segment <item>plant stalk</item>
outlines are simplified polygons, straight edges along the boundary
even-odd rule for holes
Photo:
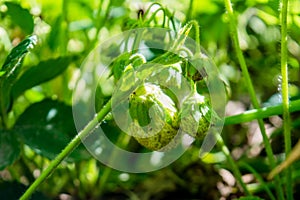
[[[194,0],[190,0],[188,9],[186,15],[186,22],[187,22],[191,19],[193,10],[193,4]]]
[[[255,169],[245,162],[243,162],[242,161],[241,166],[245,168],[255,176],[256,178],[260,183],[271,200],[276,200],[276,199],[266,183],[265,182],[262,177]]]
[[[231,0],[224,0],[225,5],[228,15],[229,19],[229,23],[232,33],[232,38],[234,45],[236,53],[236,55],[239,61],[241,67],[242,73],[245,79],[248,90],[250,94],[251,101],[255,109],[257,109],[260,107],[258,101],[256,97],[255,91],[249,74],[246,62],[239,44],[240,43],[239,41],[237,25],[237,20],[234,14],[233,9],[231,4]],[[268,159],[270,163],[271,168],[275,168],[275,161],[273,152],[265,129],[263,120],[259,119],[258,118],[258,123],[260,128]],[[284,199],[283,191],[281,185],[281,181],[278,175],[275,178],[276,184],[275,184],[279,199]]]
[[[188,22],[188,24],[192,24],[194,26],[195,32],[195,37],[196,47],[195,54],[197,55],[202,52],[201,51],[200,36],[200,27],[197,21],[196,20],[192,20]]]
[[[225,125],[240,124],[242,123],[249,122],[256,119],[261,119],[276,115],[280,115],[283,114],[283,105],[281,104],[279,105],[273,106],[256,109],[246,111],[240,114],[229,116],[225,118],[224,126]],[[295,100],[290,102],[289,107],[289,112],[293,112],[300,111],[300,98],[299,100]]]
[[[281,3],[281,67],[282,85],[281,92],[282,92],[283,114],[283,123],[284,133],[285,153],[286,157],[290,154],[291,150],[291,137],[290,122],[289,103],[288,80],[288,72],[287,57],[288,59],[287,50],[287,24],[288,4],[288,0],[282,0]],[[286,192],[287,198],[288,200],[292,200],[293,198],[293,192],[292,171],[292,167],[288,167],[286,170]]]
[[[57,167],[81,142],[81,140],[88,136],[88,135],[105,117],[110,111],[111,109],[111,100],[107,102],[107,103],[95,116],[84,128],[84,129],[79,132],[68,145],[64,148],[60,154],[58,154],[56,158],[50,162],[49,166],[44,170],[41,174],[31,185],[25,192],[21,197],[20,200],[25,200],[30,198],[30,197],[41,183],[46,180],[46,179]]]

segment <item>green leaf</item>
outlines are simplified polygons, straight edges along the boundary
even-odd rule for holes
[[[28,37],[22,41],[15,47],[12,49],[10,53],[7,57],[1,69],[1,71],[5,71],[8,73],[13,73],[10,71],[14,69],[16,64],[20,62],[21,60],[29,50],[30,49],[31,49],[36,45],[37,41],[37,36],[33,35],[29,37]]]
[[[24,143],[31,147],[35,152],[44,156],[50,159],[54,159],[59,152],[70,142],[77,132],[74,123],[72,115],[72,110],[71,106],[68,106],[61,102],[56,101],[47,99],[40,102],[33,104],[27,108],[23,114],[19,117],[16,123],[14,128],[16,132],[24,141]],[[70,161],[76,161],[88,158],[90,157],[88,153],[82,145],[81,145],[71,153],[67,160]]]
[[[51,31],[48,37],[48,45],[51,50],[54,50],[60,46],[62,40],[61,39],[63,29],[62,26],[63,22],[63,18],[60,14],[55,20],[54,24],[52,26]]]
[[[0,77],[0,100],[1,110],[2,114],[3,114],[8,111],[11,105],[11,88],[14,83],[15,83],[18,76],[25,56],[28,51],[36,45],[37,41],[37,37],[35,36],[31,36],[27,38],[26,38],[15,47],[14,47],[10,53],[7,57],[0,71],[1,76]]]
[[[0,183],[0,189],[1,199],[4,200],[12,200],[19,199],[20,197],[25,191],[27,187],[24,185],[20,183],[16,182],[10,182],[6,181]],[[36,191],[31,197],[30,199],[33,200],[38,200],[42,199],[44,200],[48,200],[49,198],[44,195],[40,192]]]
[[[15,134],[2,130],[0,130],[0,170],[3,170],[5,167],[10,165],[19,157],[20,153],[20,145]]]
[[[125,68],[130,62],[129,57],[130,59],[131,53],[127,52],[123,54],[118,57],[110,64],[110,68],[112,69],[112,74],[113,74],[115,79],[118,80],[120,79],[123,74]]]
[[[50,80],[62,73],[69,65],[72,61],[76,59],[73,55],[68,57],[60,57],[55,59],[51,59],[44,61],[41,62],[37,65],[30,68],[26,71],[22,75],[13,86],[12,89],[12,95],[15,100],[18,96],[19,96],[25,91],[35,86]]]
[[[10,17],[12,22],[21,28],[25,33],[27,35],[32,33],[34,28],[34,24],[33,17],[30,13],[29,10],[23,8],[18,4],[10,2],[6,2],[5,5],[7,6],[7,10],[6,14]]]

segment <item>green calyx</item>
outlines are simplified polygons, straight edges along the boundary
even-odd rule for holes
[[[206,101],[205,97],[201,95],[196,92],[193,92],[183,103],[179,116],[180,122],[180,129],[184,132],[197,139],[203,139],[205,136],[210,126],[211,116],[211,110]]]

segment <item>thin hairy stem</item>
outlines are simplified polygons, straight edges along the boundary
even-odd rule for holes
[[[252,121],[253,120],[267,118],[276,115],[282,115],[283,113],[283,105],[281,104],[279,105],[273,106],[256,109],[246,111],[240,114],[235,115],[231,116],[227,116],[225,119],[225,121],[224,125],[239,124]],[[289,105],[289,112],[293,112],[300,111],[300,100],[293,100],[295,101],[291,101]]]
[[[57,167],[81,142],[81,140],[88,136],[89,132],[90,134],[94,129],[105,117],[110,111],[111,109],[111,101],[109,101],[95,116],[84,128],[83,130],[78,133],[68,145],[64,148],[60,154],[58,154],[56,158],[50,162],[49,166],[44,170],[41,174],[31,185],[25,192],[21,197],[20,200],[25,200],[30,198],[30,197],[41,183],[47,179],[47,178]]]
[[[257,109],[260,107],[258,102],[254,88],[249,74],[246,62],[239,44],[239,40],[237,24],[237,20],[234,14],[232,6],[230,0],[224,0],[229,19],[229,23],[231,30],[232,34],[231,34],[236,53],[236,55],[240,64],[241,70],[246,82],[247,87],[250,95],[251,101],[255,109]],[[268,159],[270,163],[270,167],[273,168],[275,167],[275,161],[273,152],[265,129],[263,120],[259,119],[258,118],[258,123],[260,128]],[[283,191],[281,185],[281,181],[278,175],[275,177],[276,185],[276,190],[280,199],[284,199]]]
[[[286,156],[288,156],[291,150],[291,137],[290,122],[289,103],[288,80],[288,68],[287,61],[288,57],[287,52],[287,22],[288,4],[288,0],[282,0],[281,5],[281,68],[282,84],[281,82],[282,87],[281,90],[282,94],[283,112],[283,122],[284,134],[285,152]],[[293,187],[292,174],[292,167],[288,167],[286,170],[286,191],[287,199],[289,200],[293,199],[293,190],[292,192]]]

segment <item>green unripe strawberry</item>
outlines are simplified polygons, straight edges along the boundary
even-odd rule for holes
[[[135,137],[136,140],[142,145],[147,148],[151,150],[156,150],[154,151],[165,149],[166,145],[170,144],[169,148],[176,146],[177,142],[174,140],[178,130],[174,128],[169,124],[167,122],[160,132],[150,137],[144,138],[139,137]]]
[[[174,103],[170,97],[166,95],[158,85],[153,84],[149,83],[145,83],[134,90],[130,96],[129,105],[129,112],[133,121],[129,128],[132,136],[142,145],[149,149],[154,150],[158,150],[162,148],[170,142],[171,142],[177,133],[177,109]]]
[[[180,121],[180,126],[181,130],[188,134],[197,139],[203,139],[205,136],[210,126],[211,110],[206,101],[205,97],[201,95],[196,92],[193,92],[183,103],[179,117]]]

